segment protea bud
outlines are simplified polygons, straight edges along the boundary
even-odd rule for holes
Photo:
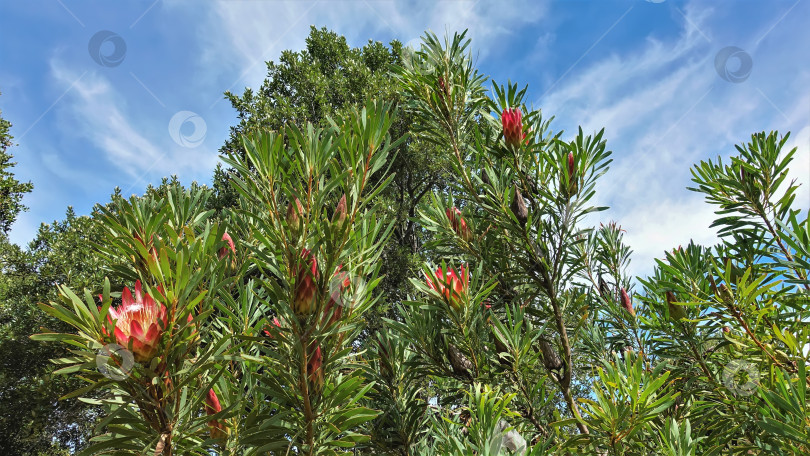
[[[322,390],[324,379],[322,365],[323,361],[321,347],[314,342],[310,346],[310,353],[308,354],[307,369],[307,374],[310,385],[314,392],[319,392]]]
[[[141,282],[136,280],[134,300],[129,289],[125,287],[122,293],[122,305],[117,308],[110,307],[107,317],[109,322],[114,325],[114,334],[117,344],[128,348],[131,342],[135,361],[146,363],[156,355],[160,338],[167,325],[166,307],[158,303],[148,294],[142,292]]]
[[[334,229],[340,232],[344,229],[345,224],[347,215],[347,208],[346,195],[344,194],[339,201],[337,205],[334,213],[332,219],[333,230]]]
[[[516,218],[521,225],[521,226],[525,226],[527,222],[528,218],[528,211],[526,206],[522,195],[516,184],[514,186],[514,193],[513,200],[511,205],[511,209]]]
[[[718,290],[718,294],[722,301],[728,304],[733,303],[734,299],[733,295],[729,288],[727,287],[725,283],[720,283]]]
[[[448,355],[453,371],[456,375],[462,376],[468,378],[472,378],[471,371],[473,368],[472,362],[453,344],[448,344]]]
[[[666,299],[669,313],[671,319],[675,321],[679,321],[687,317],[685,308],[681,306],[674,303],[678,301],[673,291],[666,291]]]
[[[231,237],[226,231],[222,236],[222,240],[227,242],[228,245],[221,248],[218,253],[218,258],[221,260],[228,255],[228,250],[235,254],[235,246],[234,242]]]
[[[293,238],[297,238],[301,233],[301,231],[303,220],[304,209],[299,199],[295,197],[295,200],[288,205],[286,219],[288,227],[291,232]]]
[[[210,388],[205,400],[205,411],[207,415],[214,415],[222,411],[222,407],[218,398],[214,390]],[[223,439],[226,435],[226,426],[219,420],[215,420],[215,419],[208,422],[209,432],[212,439]]]
[[[304,247],[301,253],[301,257],[303,260],[300,265],[295,284],[295,293],[293,309],[297,315],[306,316],[315,311],[317,290],[316,283],[318,276],[317,260],[313,253]]]
[[[724,326],[722,329],[723,332],[727,334],[728,334],[732,331],[731,330],[728,326]]]
[[[538,338],[538,344],[541,352],[543,363],[547,370],[552,371],[556,371],[563,368],[563,363],[557,352],[554,349],[549,341],[543,338]]]
[[[573,196],[577,194],[578,190],[578,176],[576,176],[576,170],[574,157],[573,152],[569,152],[567,159],[568,175],[568,195]]]
[[[632,316],[635,317],[635,312],[632,303],[631,299],[626,290],[623,287],[620,292],[620,298],[622,307]]]
[[[517,108],[508,108],[503,111],[501,119],[502,121],[503,133],[506,144],[512,147],[519,147],[526,135],[523,131],[522,122],[522,112]]]
[[[446,302],[452,307],[457,310],[461,308],[465,298],[469,281],[468,275],[464,265],[461,265],[461,276],[460,278],[455,269],[451,268],[445,274],[441,267],[436,270],[437,284],[429,277],[427,277],[427,283],[430,288],[435,290],[444,297]]]
[[[468,242],[472,239],[472,233],[466,221],[457,207],[454,207],[446,209],[446,214],[455,233],[465,241]]]

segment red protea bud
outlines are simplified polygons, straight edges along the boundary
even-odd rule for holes
[[[218,257],[221,261],[224,257],[228,255],[228,250],[235,254],[235,245],[230,235],[226,232],[222,235],[222,240],[227,242],[228,245],[223,247],[219,250]]]
[[[427,283],[430,288],[436,290],[443,296],[450,306],[457,310],[461,308],[468,287],[469,279],[464,264],[461,267],[461,276],[460,278],[455,269],[450,268],[445,275],[441,267],[436,270],[437,283],[433,282],[429,276],[427,279]]]
[[[295,284],[295,293],[293,307],[295,313],[302,316],[306,316],[315,311],[317,290],[316,283],[318,276],[317,260],[313,253],[304,247],[301,253],[301,257],[303,261],[299,261],[300,264]]]
[[[686,312],[684,307],[676,304],[677,299],[673,291],[666,291],[666,299],[670,316],[674,321],[679,321],[687,317]]]
[[[337,205],[334,213],[332,219],[333,228],[339,232],[342,231],[345,225],[347,213],[347,208],[346,195],[344,194],[339,201]]]
[[[307,376],[312,388],[318,391],[322,390],[323,383],[323,373],[322,364],[323,360],[320,346],[313,342],[310,346],[310,351],[307,364]]]
[[[446,209],[446,214],[455,233],[465,241],[468,242],[472,239],[472,233],[466,221],[462,216],[460,211],[457,207],[454,207]]]
[[[503,111],[501,119],[502,121],[503,133],[506,144],[512,147],[519,147],[526,135],[523,131],[522,122],[522,112],[517,108],[508,108]]]
[[[210,388],[205,400],[205,411],[208,416],[213,415],[222,411],[222,407],[218,398],[214,390]],[[212,439],[223,439],[226,435],[226,429],[224,424],[219,420],[211,420],[208,422],[209,428],[209,432]]]
[[[288,227],[291,231],[293,238],[297,238],[300,234],[303,220],[304,209],[299,199],[295,198],[294,202],[291,202],[288,206],[286,219]]]
[[[511,205],[511,209],[516,218],[521,225],[521,226],[525,226],[527,222],[528,218],[528,211],[526,206],[522,195],[516,184],[514,186],[514,193],[513,200]]]
[[[447,85],[443,76],[439,76],[437,83],[438,87],[440,91],[440,96],[444,97],[445,96],[449,94],[448,90]]]
[[[574,179],[575,169],[575,163],[574,156],[573,152],[569,152],[567,159],[568,167],[568,174],[569,178],[573,180]]]
[[[635,312],[632,304],[631,299],[626,290],[623,287],[620,292],[621,304],[624,309],[632,316],[635,317]]]

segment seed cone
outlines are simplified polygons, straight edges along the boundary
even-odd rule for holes
[[[521,226],[525,226],[527,222],[528,218],[528,211],[526,206],[522,195],[516,184],[514,186],[514,195],[513,200],[511,205],[511,209]]]
[[[297,238],[301,233],[304,210],[299,198],[295,198],[295,200],[288,205],[286,217],[287,224],[293,238]]]
[[[718,295],[724,302],[728,304],[733,302],[734,298],[732,293],[725,283],[721,283],[718,288]]]
[[[448,344],[448,357],[455,374],[469,378],[472,378],[471,371],[473,366],[470,360],[453,344]]]
[[[563,363],[557,352],[554,349],[550,342],[546,339],[540,338],[538,342],[541,352],[544,366],[550,371],[558,370],[563,368]]]
[[[671,320],[678,321],[687,317],[686,312],[684,307],[674,304],[677,300],[677,299],[673,291],[666,291],[666,299]]]
[[[599,292],[603,299],[607,300],[611,300],[612,298],[612,294],[607,284],[601,276],[599,278]]]

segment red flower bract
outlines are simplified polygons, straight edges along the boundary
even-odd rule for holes
[[[504,137],[507,144],[514,147],[518,147],[526,135],[523,131],[522,120],[522,112],[517,108],[506,108],[503,112],[501,117]]]
[[[226,231],[221,238],[228,243],[228,247],[223,247],[219,250],[218,257],[221,261],[228,253],[229,248],[231,252],[235,253],[235,245],[232,239]]]
[[[434,283],[429,276],[427,279],[427,283],[430,288],[438,291],[453,308],[458,309],[461,307],[463,298],[466,293],[469,281],[466,269],[462,264],[460,277],[454,268],[450,268],[445,275],[441,267],[436,270],[436,275],[438,283]]]
[[[153,358],[157,351],[161,335],[167,324],[165,306],[156,302],[151,296],[142,292],[141,282],[136,280],[134,300],[129,289],[125,287],[122,293],[122,305],[117,308],[109,308],[108,320],[115,325],[114,336],[119,345],[127,348],[131,342],[135,360],[139,362],[146,362]]]
[[[222,407],[218,398],[214,390],[210,388],[205,400],[205,410],[207,415],[213,415],[222,411]],[[216,439],[225,437],[226,433],[224,424],[217,420],[212,420],[208,422],[210,434],[212,438]]]

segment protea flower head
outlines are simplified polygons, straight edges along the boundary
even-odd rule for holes
[[[347,211],[347,205],[346,196],[344,193],[337,205],[334,213],[332,218],[332,222],[333,226],[337,231],[341,231],[344,227],[346,221]]]
[[[454,268],[449,268],[446,275],[440,266],[436,271],[437,283],[433,282],[429,276],[427,279],[427,283],[430,288],[438,291],[453,308],[458,310],[462,306],[463,300],[467,290],[469,279],[464,265],[462,265],[460,277]]]
[[[522,121],[522,113],[519,108],[508,108],[503,111],[501,118],[504,138],[507,145],[514,147],[519,147],[521,142],[525,138],[526,134],[523,132]]]
[[[568,175],[570,179],[574,179],[573,178],[575,171],[575,162],[573,152],[569,152],[567,159],[568,171]]]
[[[205,400],[205,410],[207,415],[213,415],[222,411],[222,407],[218,398],[214,390],[210,388]],[[225,437],[226,433],[225,425],[219,420],[211,420],[208,422],[210,435],[212,439],[220,439]]]
[[[632,316],[635,317],[635,312],[632,303],[631,299],[626,290],[623,287],[620,292],[620,298],[622,307]]]
[[[301,254],[302,261],[300,264],[295,284],[295,293],[293,305],[293,309],[296,314],[304,316],[309,315],[315,310],[317,289],[316,284],[318,277],[318,271],[317,260],[314,254],[310,250],[303,248]]]
[[[462,216],[461,211],[456,206],[446,209],[446,214],[455,233],[465,241],[468,242],[472,239],[472,233],[466,221]]]
[[[224,257],[228,255],[228,250],[235,254],[235,246],[234,242],[231,237],[226,231],[222,236],[222,240],[227,242],[228,245],[221,248],[218,253],[218,257],[221,261]]]
[[[165,306],[157,302],[150,296],[142,292],[141,281],[136,281],[134,299],[129,289],[125,287],[122,293],[122,305],[116,308],[110,307],[107,317],[109,322],[114,324],[114,336],[117,343],[124,347],[131,347],[135,360],[139,362],[147,362],[153,358],[157,352],[161,335],[167,325],[166,310]]]

